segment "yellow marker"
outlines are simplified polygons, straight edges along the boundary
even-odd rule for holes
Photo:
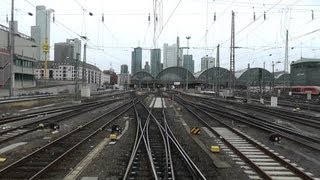
[[[5,162],[6,160],[6,158],[2,158],[1,156],[0,161],[1,162]]]
[[[211,152],[215,153],[219,153],[220,151],[220,147],[218,146],[211,146]]]
[[[190,129],[190,133],[192,134],[199,135],[201,131],[202,130],[198,127],[194,127]]]
[[[113,133],[109,135],[111,136],[110,137],[111,141],[115,141],[117,139],[117,135]]]

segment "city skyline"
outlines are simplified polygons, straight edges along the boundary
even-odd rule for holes
[[[200,58],[206,55],[215,57],[215,47],[221,43],[220,58],[221,67],[229,68],[229,58],[231,10],[236,11],[236,47],[236,70],[243,69],[250,63],[252,67],[262,67],[266,61],[266,67],[270,72],[272,61],[284,61],[284,38],[285,30],[289,28],[289,63],[301,57],[315,58],[319,56],[318,46],[319,42],[317,27],[319,26],[319,8],[317,1],[311,0],[292,2],[288,0],[281,1],[269,0],[262,3],[253,3],[245,0],[232,2],[215,1],[211,2],[187,0],[183,2],[173,11],[179,1],[172,1],[164,3],[162,22],[163,29],[158,29],[157,47],[161,47],[162,43],[174,44],[177,34],[181,37],[180,41],[181,46],[186,46],[185,36],[191,36],[190,45],[190,53],[194,56],[196,72],[200,70]],[[43,2],[36,0],[31,0],[27,2],[16,3],[15,20],[21,23],[21,32],[30,35],[30,26],[35,24],[36,19],[27,15],[28,11],[35,15],[35,6],[43,4],[48,9],[54,9],[51,19],[51,47],[50,56],[53,56],[53,43],[61,42],[68,38],[73,39],[86,34],[89,40],[88,47],[88,62],[96,65],[102,69],[110,69],[111,65],[119,73],[120,65],[124,63],[130,65],[130,51],[137,46],[148,49],[153,48],[152,16],[148,19],[148,14],[152,13],[152,3],[148,1],[144,2],[145,6],[141,7],[130,1],[112,2],[105,3],[98,1],[87,2],[80,0],[78,4],[74,2],[62,2],[67,7],[76,7],[71,9],[61,7],[59,2]],[[8,26],[6,17],[10,12],[10,3],[2,3],[3,10],[0,16],[0,24]],[[142,65],[150,58],[148,54],[144,54]],[[283,69],[283,63],[277,65],[276,69]],[[253,21],[253,13],[257,15]],[[262,15],[265,10],[266,18]],[[313,9],[314,15],[310,16]]]

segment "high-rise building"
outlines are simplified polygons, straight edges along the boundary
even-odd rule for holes
[[[163,47],[163,66],[164,70],[165,68],[178,66],[178,62],[177,53],[178,53],[177,49],[177,45],[175,44],[174,44],[170,46],[166,43],[165,43]]]
[[[144,70],[149,73],[150,73],[150,66],[148,61],[145,62]]]
[[[134,51],[132,52],[131,65],[131,74],[135,74],[137,72],[141,70],[142,66],[142,48],[140,47],[134,48]]]
[[[55,43],[54,46],[55,51],[54,52],[54,61],[59,62],[63,61],[76,60],[77,58],[77,54],[79,54],[79,61],[81,58],[81,42],[79,39],[75,38],[76,39],[67,39],[66,42]]]
[[[194,65],[193,56],[191,55],[184,55],[183,58],[183,67],[185,68],[192,73],[194,73]]]
[[[45,54],[43,51],[42,47],[45,42],[45,39],[47,39],[47,42],[50,46],[50,25],[51,13],[54,11],[51,9],[47,9],[45,8],[47,7],[39,5],[41,6],[36,6],[36,25],[31,27],[31,36],[34,40],[35,39],[37,46],[35,50],[35,57],[37,61],[42,60],[42,61],[45,60]],[[47,56],[48,61],[50,58],[50,53],[48,53]]]
[[[79,38],[76,38],[72,39],[68,39],[65,41],[73,46],[73,59],[76,59],[77,58],[77,54],[79,54],[79,59],[81,59],[81,40],[77,39]]]
[[[182,62],[183,54],[183,50],[184,49],[180,48],[180,39],[178,35],[176,42],[177,50],[176,48],[177,52],[177,55],[176,53],[177,57],[177,65],[178,67],[182,67],[183,66]]]
[[[215,58],[206,56],[205,56],[201,58],[201,71],[203,71],[210,68],[215,67]]]
[[[161,50],[159,49],[151,49],[151,75],[152,73],[153,77],[156,77],[161,70]]]
[[[55,43],[54,46],[54,61],[59,62],[68,61],[73,60],[74,50],[73,45],[69,43],[65,42],[60,42],[62,43]]]
[[[122,66],[121,64],[121,69],[120,73],[123,74],[128,74],[128,65],[124,64]]]

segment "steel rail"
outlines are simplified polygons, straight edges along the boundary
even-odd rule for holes
[[[169,131],[169,132],[168,136],[170,140],[175,146],[178,151],[187,164],[187,166],[192,173],[194,179],[206,179],[202,172],[201,171],[192,160],[188,155],[187,153],[179,143],[177,139],[175,137],[169,126],[167,126]],[[165,128],[164,128],[153,114],[151,114],[151,116],[156,123],[159,124],[159,125],[163,132],[164,130],[165,132]],[[145,109],[149,111],[149,109],[143,104]]]
[[[191,104],[179,97],[180,101],[178,100],[179,104],[180,104],[184,107],[192,114],[198,119],[212,132],[218,137],[222,137],[219,133],[212,128],[209,124],[198,115],[185,105],[187,104],[198,110],[202,112],[211,118],[214,119],[219,122],[230,130],[234,133],[241,137],[255,146],[261,150],[281,164],[285,167],[286,167],[294,173],[300,177],[307,180],[312,180],[313,178],[299,169],[273,153],[251,139],[241,133],[240,133],[234,129],[230,126],[223,122],[217,117],[212,115],[205,111],[192,104]],[[220,138],[223,142],[227,144],[229,148],[233,149],[236,153],[254,169],[265,179],[270,179],[272,178],[268,175],[242,153],[239,151],[230,143],[225,139],[224,138]]]
[[[105,113],[81,126],[62,136],[48,144],[27,155],[11,164],[0,170],[0,178],[5,173],[6,173],[12,169],[15,171],[16,167],[23,164],[25,160],[26,160],[46,149],[51,147],[52,146],[56,143],[58,143],[63,140],[80,131],[87,126],[92,124],[104,117],[121,108],[128,105],[131,101],[131,100],[126,103],[120,105],[106,113]],[[117,115],[111,120],[101,126],[88,136],[87,136],[75,145],[74,145],[62,154],[56,158],[46,164],[46,166],[42,168],[38,171],[31,177],[25,177],[27,178],[34,179],[39,178],[40,174],[41,175],[47,170],[55,164],[62,158],[65,156],[82,143],[87,139],[91,137],[102,130],[105,127],[121,115],[128,111],[133,106],[130,106]],[[10,177],[5,177],[8,178]]]

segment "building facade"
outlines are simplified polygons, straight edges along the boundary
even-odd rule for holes
[[[159,73],[161,70],[161,50],[159,49],[151,49],[151,73],[153,77],[156,77]]]
[[[201,58],[201,71],[203,71],[210,68],[215,67],[215,58],[206,56],[205,56]]]
[[[120,74],[128,74],[129,73],[128,70],[128,65],[124,64],[120,66],[122,67],[119,69],[121,69]]]
[[[136,72],[141,71],[142,65],[142,48],[140,47],[134,48],[134,51],[132,52],[131,65],[131,74],[135,74]]]
[[[177,46],[178,45],[174,44],[170,46],[166,43],[165,43],[163,47],[163,67],[166,68],[171,67],[178,66],[178,57],[177,55],[178,51]]]
[[[41,5],[37,6],[36,7],[36,25],[31,27],[31,37],[35,40],[37,48],[36,46],[36,48],[35,59],[38,61],[43,60],[41,61],[45,60],[45,54],[43,51],[42,47],[45,42],[46,38],[47,40],[47,42],[50,46],[50,27],[51,13],[54,11],[51,9],[46,9],[46,7]],[[47,59],[50,59],[50,53],[47,53]]]
[[[102,73],[100,69],[94,65],[88,64],[85,65],[86,72],[86,76],[84,78],[82,71],[83,73],[83,65],[84,65],[81,61],[77,66],[76,61],[62,62],[48,61],[48,65],[47,76],[50,80],[55,80],[72,81],[76,80],[77,75],[77,71],[78,72],[76,67],[78,66],[79,70],[79,81],[82,82],[93,84],[98,84],[96,85],[101,86],[102,82]],[[36,79],[44,79],[44,61],[39,61],[37,64],[35,71],[35,75]]]
[[[72,39],[67,39],[66,42],[67,43],[71,45],[72,45],[73,49],[73,53],[72,57],[73,59],[77,59],[77,54],[79,54],[79,60],[81,60],[81,40],[77,39],[79,38],[76,38]]]
[[[193,74],[194,72],[194,65],[193,56],[191,55],[184,55],[183,58],[183,67],[185,68]]]
[[[118,74],[118,80],[117,84],[120,86],[126,87],[125,88],[129,86],[130,82],[130,75],[128,74]]]
[[[150,67],[149,62],[146,61],[145,63],[144,70],[145,71],[149,73],[150,73]]]
[[[59,43],[55,43],[54,46],[54,61],[59,62],[66,62],[74,60],[73,58],[74,52],[74,46],[72,44],[65,42],[61,42]]]
[[[320,59],[302,58],[298,60],[291,63],[290,83],[290,85],[295,86],[320,86]]]
[[[17,22],[13,23],[9,23],[15,27],[13,27],[15,35],[14,37],[15,43],[14,48],[15,46],[14,53],[14,64],[12,68],[13,72],[13,89],[18,88],[31,87],[35,86],[34,75],[35,50],[36,44],[34,39],[24,34],[18,32]],[[9,28],[2,25],[0,25],[0,68],[0,87],[7,89],[9,89],[10,85],[10,53],[9,49],[10,45],[9,40]]]

